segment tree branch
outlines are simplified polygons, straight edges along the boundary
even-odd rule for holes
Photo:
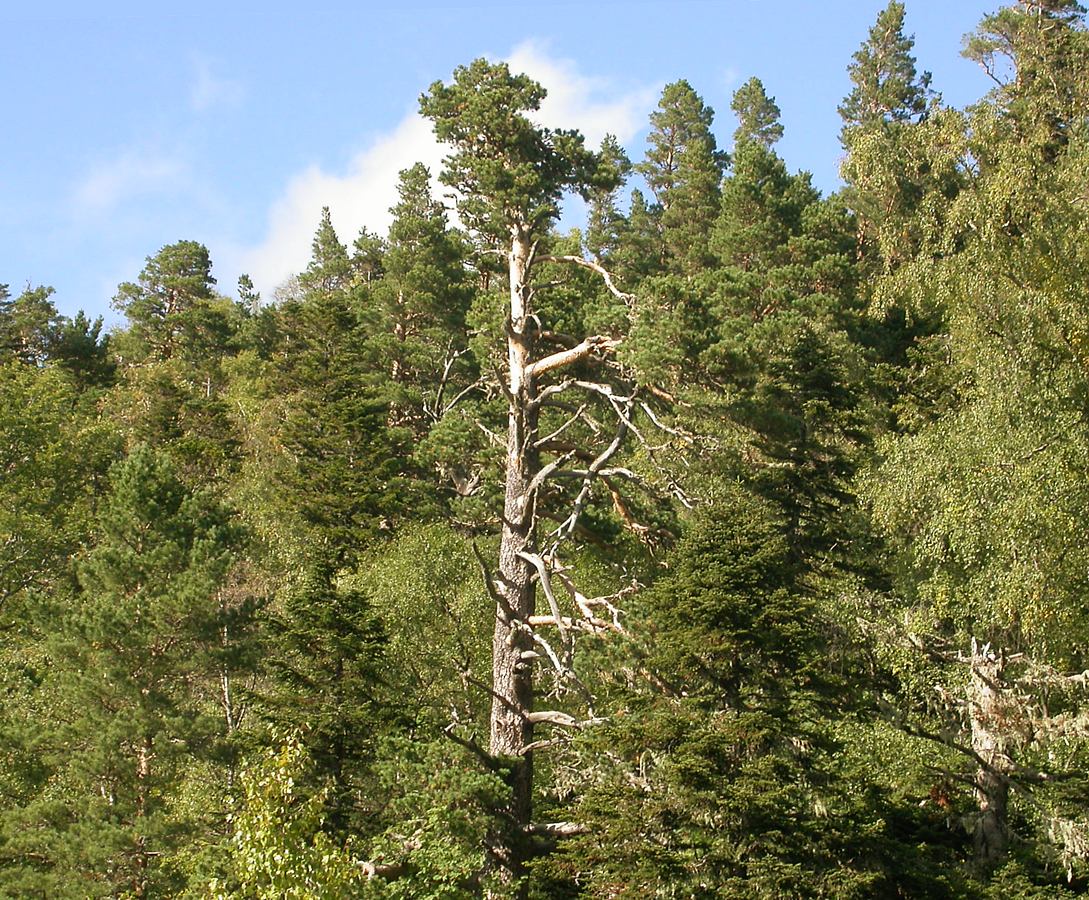
[[[560,256],[544,256],[540,258],[540,262],[565,263],[572,264],[592,271],[601,276],[606,286],[613,295],[628,304],[634,300],[634,295],[619,290],[615,285],[610,274],[604,267],[597,263],[576,255],[562,255]]]
[[[586,358],[597,352],[605,352],[613,350],[620,345],[621,340],[599,335],[594,335],[587,338],[572,348],[552,354],[527,366],[525,370],[527,378],[536,377],[553,370],[567,366]]]

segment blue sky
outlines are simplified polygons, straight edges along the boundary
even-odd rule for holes
[[[135,279],[147,256],[174,240],[195,239],[208,245],[221,291],[233,293],[238,274],[247,270],[266,295],[287,275],[305,266],[321,205],[329,205],[341,238],[349,244],[362,225],[384,231],[398,171],[421,158],[435,169],[442,156],[414,111],[421,90],[477,56],[503,58],[545,83],[552,93],[541,115],[546,124],[581,128],[593,142],[613,130],[637,160],[643,152],[647,121],[663,84],[685,77],[715,110],[719,145],[728,146],[734,125],[729,107],[732,91],[751,75],[759,76],[782,110],[786,135],[778,148],[792,169],[808,169],[825,192],[838,186],[838,103],[850,88],[846,67],[886,0],[718,0],[438,3],[433,0],[403,0],[397,3],[230,4],[226,9],[207,3],[13,3],[0,10],[4,47],[0,55],[0,281],[17,291],[28,283],[54,285],[60,311],[70,314],[80,308],[116,321],[108,305],[119,281]],[[964,106],[988,90],[984,74],[959,55],[962,38],[999,0],[907,0],[907,30],[916,35],[916,56],[948,103]]]

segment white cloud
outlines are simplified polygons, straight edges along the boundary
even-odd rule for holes
[[[389,208],[397,201],[398,171],[422,161],[435,173],[445,152],[432,136],[430,124],[417,115],[407,116],[389,133],[355,156],[343,173],[330,173],[317,166],[312,166],[294,176],[269,211],[266,235],[259,245],[241,252],[236,265],[227,264],[227,268],[249,273],[257,288],[266,296],[271,296],[274,288],[289,276],[304,269],[309,261],[312,237],[319,221],[322,207],[328,206],[333,223],[342,241],[350,245],[362,227],[384,234],[390,222]]]
[[[182,162],[174,158],[144,151],[129,149],[114,159],[97,165],[81,180],[74,190],[73,199],[77,213],[99,215],[109,212],[122,202],[135,196],[150,194],[174,188],[186,169]]]
[[[363,226],[383,234],[390,224],[389,208],[396,202],[397,172],[421,161],[436,175],[446,152],[434,139],[430,123],[411,111],[392,130],[355,156],[343,172],[330,172],[314,165],[292,177],[269,211],[265,238],[256,246],[227,254],[224,269],[249,273],[258,289],[267,297],[285,278],[305,268],[309,259],[311,241],[323,206],[329,206],[332,220],[342,241],[350,244]],[[596,146],[607,132],[615,134],[622,143],[631,140],[642,128],[658,94],[658,86],[622,91],[606,80],[583,75],[572,61],[553,58],[537,42],[526,42],[517,46],[507,58],[514,72],[524,72],[542,83],[549,91],[538,117],[543,125],[578,129]]]
[[[240,103],[245,95],[245,89],[241,82],[220,77],[215,74],[209,61],[201,56],[195,59],[196,76],[190,92],[190,105],[195,112],[203,112],[215,106],[234,106]]]
[[[543,45],[533,40],[518,45],[507,58],[512,71],[525,73],[545,86],[548,92],[537,117],[541,124],[555,128],[576,128],[584,134],[591,145],[597,146],[606,134],[614,134],[622,144],[630,141],[645,124],[648,112],[656,101],[660,85],[647,86],[619,94],[610,80],[585,75],[579,72],[573,60],[551,58]]]

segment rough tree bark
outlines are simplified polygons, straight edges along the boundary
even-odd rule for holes
[[[974,832],[976,863],[987,872],[995,868],[1005,857],[1009,845],[1008,818],[1011,760],[1006,744],[1009,725],[1006,713],[1007,702],[1003,690],[1003,674],[1004,660],[987,645],[979,646],[973,640],[968,703],[971,748],[980,762],[975,774],[975,795],[978,809]]]
[[[533,379],[527,371],[531,361],[531,335],[528,330],[528,278],[532,248],[525,227],[513,226],[509,256],[510,312],[507,340],[508,358],[508,428],[505,463],[506,477],[499,557],[498,599],[493,637],[493,675],[489,749],[492,755],[506,759],[511,766],[512,807],[510,814],[516,824],[529,824],[532,810],[532,753],[525,750],[533,742],[533,724],[529,717],[533,703],[532,666],[525,657],[532,648],[532,637],[524,627],[535,610],[533,571],[522,555],[531,550],[534,521],[534,500],[530,488],[539,469],[539,455],[534,446],[537,428],[537,410]],[[510,840],[494,841],[492,851],[501,870],[514,880],[521,875],[521,858]]]
[[[584,724],[563,711],[534,711],[534,659],[540,659],[556,671],[557,687],[577,681],[572,671],[571,634],[574,621],[598,631],[593,603],[575,590],[556,557],[555,545],[542,552],[535,534],[538,518],[538,496],[545,482],[561,476],[580,488],[574,509],[553,544],[574,532],[592,484],[618,449],[630,425],[622,412],[633,400],[616,396],[608,386],[569,378],[555,384],[557,373],[611,351],[619,342],[612,337],[594,336],[562,342],[564,349],[550,354],[537,351],[549,342],[534,308],[534,265],[544,262],[578,265],[596,271],[614,295],[619,293],[605,269],[578,256],[538,257],[537,252],[559,214],[559,200],[565,191],[574,190],[588,198],[591,188],[607,188],[619,183],[619,171],[586,147],[578,132],[545,129],[523,114],[538,109],[546,91],[526,76],[511,74],[507,66],[480,59],[455,71],[453,84],[436,83],[421,98],[421,112],[435,123],[436,136],[453,147],[440,180],[456,190],[460,218],[488,250],[503,248],[508,262],[509,294],[505,334],[507,365],[501,381],[509,405],[498,567],[480,559],[495,608],[488,763],[509,771],[510,802],[490,842],[491,864],[505,895],[516,892],[535,828],[532,818],[533,753],[553,741],[534,741],[535,724],[567,729]],[[588,391],[591,397],[575,416],[548,436],[555,439],[589,420],[594,442],[608,444],[600,453],[582,447],[586,469],[559,471],[577,455],[547,447],[537,434],[542,405],[566,389]],[[612,443],[583,412],[591,402],[616,414],[620,431]],[[559,653],[539,630],[548,626],[560,630],[562,643]],[[550,616],[536,616],[537,585],[548,600]],[[572,608],[565,614],[553,588],[554,579],[568,595]]]

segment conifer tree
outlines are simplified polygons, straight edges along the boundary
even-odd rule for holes
[[[336,573],[329,561],[319,559],[309,564],[287,589],[271,618],[267,664],[271,681],[264,698],[265,714],[277,734],[297,734],[315,768],[309,788],[321,787],[324,817],[328,832],[341,841],[348,835],[359,837],[374,829],[373,818],[381,800],[372,796],[368,784],[378,742],[398,714],[385,687],[383,649],[386,640],[383,629],[363,591],[338,584]]]
[[[468,341],[465,318],[472,292],[464,263],[465,247],[458,235],[448,229],[444,207],[431,196],[430,173],[421,163],[400,172],[399,201],[391,210],[393,217],[383,260],[383,274],[371,287],[366,317],[372,333],[370,340],[375,365],[387,369],[390,389],[390,424],[409,427],[419,439],[430,425],[441,419],[445,408],[473,379],[464,359]]]
[[[123,353],[127,361],[139,362],[146,358],[167,359],[172,356],[183,336],[192,337],[193,318],[200,304],[213,300],[215,280],[211,274],[211,262],[207,248],[195,241],[181,241],[165,247],[154,257],[149,258],[136,283],[127,282],[120,285],[112,305],[128,318],[130,324]]]
[[[610,134],[603,139],[601,149],[602,158],[617,170],[622,181],[615,188],[594,190],[591,195],[586,234],[586,246],[592,257],[602,264],[606,265],[619,246],[624,219],[618,208],[617,195],[623,182],[631,171],[632,165],[616,138]]]
[[[532,810],[535,725],[548,723],[560,727],[573,721],[569,715],[535,708],[534,648],[550,642],[534,626],[538,580],[553,610],[539,627],[558,627],[566,647],[565,619],[551,586],[554,571],[564,584],[568,580],[553,553],[544,553],[537,534],[546,489],[555,473],[576,458],[592,461],[600,455],[599,469],[618,450],[628,430],[622,420],[616,436],[595,448],[592,435],[581,455],[552,447],[568,428],[559,419],[548,433],[541,424],[545,398],[565,388],[549,386],[559,374],[577,367],[592,367],[618,343],[607,334],[574,339],[564,348],[548,354],[536,281],[538,264],[570,265],[597,272],[611,286],[611,278],[598,264],[574,254],[545,255],[542,251],[564,190],[576,190],[586,198],[592,189],[607,189],[618,182],[617,168],[586,148],[580,133],[541,129],[526,116],[544,99],[544,89],[524,75],[513,75],[505,65],[478,60],[455,71],[453,84],[435,83],[421,99],[421,112],[433,120],[438,137],[454,146],[441,180],[458,190],[460,217],[470,228],[507,248],[509,294],[503,316],[503,394],[506,399],[507,429],[502,466],[503,495],[497,573],[488,583],[495,605],[489,756],[508,772],[512,796],[508,812],[510,826],[490,839],[494,865],[501,878],[516,890],[528,852]],[[608,385],[585,381],[590,400],[611,394]],[[569,665],[553,652],[559,678],[571,678]],[[569,536],[587,499],[577,500],[567,531]],[[577,477],[591,487],[598,469],[592,468]],[[567,615],[586,615],[589,607]]]
[[[304,553],[311,542],[318,541],[338,566],[351,560],[396,517],[403,507],[406,436],[403,430],[389,428],[389,404],[368,370],[367,336],[346,291],[318,292],[281,310],[282,343],[272,357],[277,373],[272,386],[284,411],[277,438],[279,446],[291,456],[286,461],[285,479],[275,501],[288,521],[301,521],[302,533],[290,535],[289,554]]]
[[[52,335],[60,319],[58,312],[50,297],[54,292],[51,287],[28,288],[12,300],[5,285],[0,288],[0,359],[12,357],[28,365],[43,365],[48,355]]]
[[[838,109],[844,121],[843,140],[848,145],[851,129],[871,130],[880,126],[918,120],[926,111],[930,97],[930,72],[918,73],[913,55],[914,38],[904,35],[905,6],[897,0],[890,0],[889,4],[879,15],[862,47],[856,52],[848,69],[854,87]]]
[[[215,293],[208,249],[195,241],[181,241],[164,247],[149,259],[136,282],[120,284],[113,305],[127,316],[130,326],[111,341],[111,351],[116,354],[121,384],[106,400],[112,416],[122,423],[131,446],[143,442],[156,447],[168,447],[193,482],[226,478],[237,462],[237,435],[230,421],[225,399],[227,377],[223,363],[238,350],[236,342],[246,312],[235,303]]]
[[[43,612],[51,621],[52,693],[63,706],[42,745],[45,762],[52,767],[63,807],[53,792],[45,792],[22,813],[26,824],[49,822],[46,832],[31,830],[23,839],[27,859],[52,868],[56,882],[85,896],[148,896],[179,890],[185,880],[170,864],[172,853],[199,835],[209,837],[213,808],[195,816],[179,803],[179,789],[189,767],[206,760],[222,733],[214,707],[202,696],[202,685],[217,680],[224,617],[218,597],[242,538],[228,511],[206,492],[190,492],[177,477],[167,457],[139,447],[111,470],[111,496],[99,515],[97,540],[78,565],[78,591],[68,599],[57,595]],[[213,784],[204,785],[209,797],[217,793]]]
[[[103,319],[101,315],[91,322],[81,309],[73,318],[61,316],[59,322],[51,334],[48,351],[50,360],[70,373],[79,387],[86,389],[100,389],[110,387],[115,381],[116,366],[110,352],[110,334],[103,334]]]
[[[711,128],[715,114],[685,80],[666,85],[656,111],[651,114],[652,130],[648,138],[649,145],[645,161],[635,168],[644,176],[655,197],[661,232],[663,260],[671,270],[688,274],[706,267],[710,261],[707,245],[719,205],[719,187],[726,156],[718,150]]]
[[[775,505],[758,500],[741,489],[725,487],[717,502],[700,513],[672,554],[668,573],[640,595],[632,614],[629,658],[615,665],[614,710],[608,722],[584,738],[574,767],[584,784],[572,815],[587,829],[569,841],[558,861],[597,897],[626,895],[747,897],[861,897],[896,894],[878,864],[878,823],[864,807],[855,805],[834,780],[837,749],[833,735],[844,694],[824,659],[826,627],[807,590]]]
[[[738,119],[738,126],[734,133],[735,146],[753,141],[769,150],[780,140],[783,134],[783,127],[780,121],[781,112],[774,99],[768,96],[761,81],[754,76],[735,92],[732,99],[731,107]]]
[[[305,294],[325,296],[344,291],[351,285],[351,266],[347,250],[340,241],[332,225],[329,207],[323,207],[319,224],[312,242],[311,259],[306,270],[299,277],[299,287]]]
[[[919,153],[914,143],[915,127],[922,122],[936,99],[930,89],[930,73],[918,74],[913,54],[914,38],[904,35],[905,7],[898,0],[892,0],[880,14],[849,68],[853,89],[838,109],[843,122],[841,141],[848,154],[840,170],[846,183],[845,198],[858,217],[859,255],[871,259],[879,251],[887,267],[908,256],[914,238],[904,225],[927,191],[955,192],[956,178]]]

